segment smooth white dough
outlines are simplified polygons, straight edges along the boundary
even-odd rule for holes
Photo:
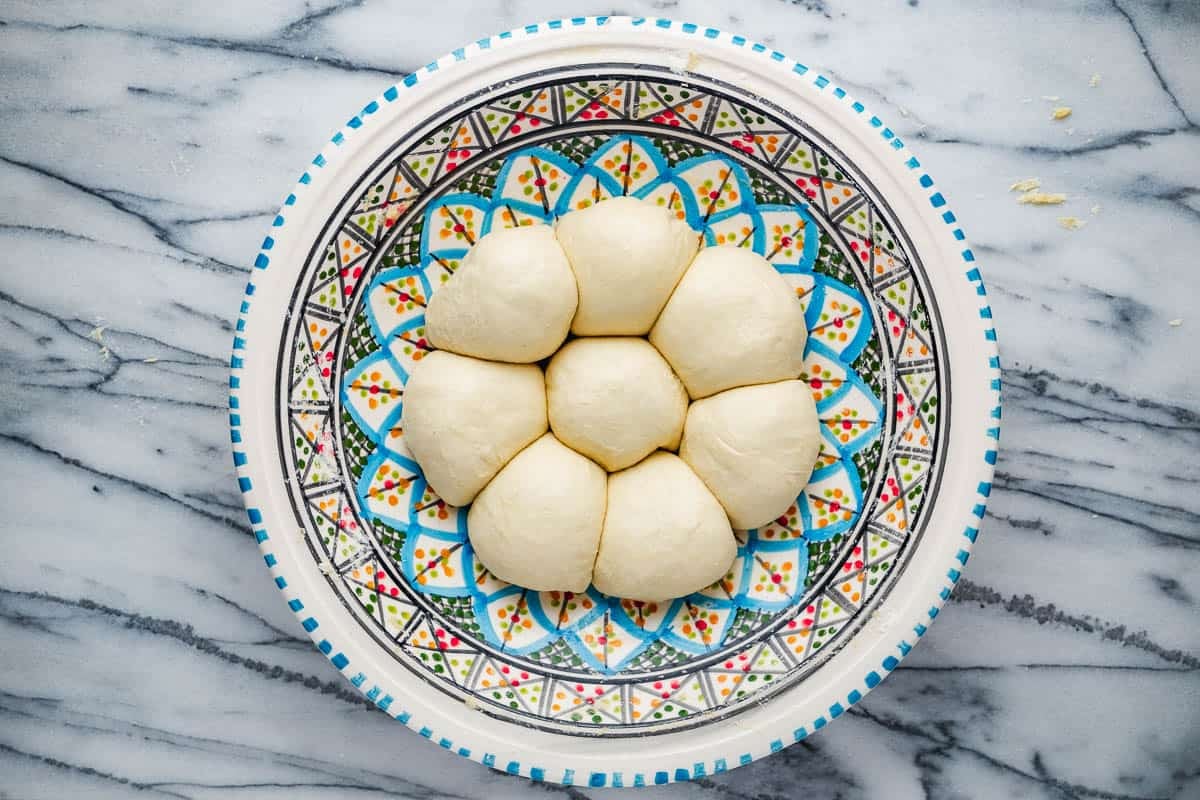
[[[729,388],[796,378],[802,370],[807,332],[803,310],[792,288],[765,258],[746,248],[728,246],[703,249],[679,283],[650,334],[650,341],[666,357],[694,400]]]
[[[518,452],[546,432],[548,427],[543,373],[536,365],[501,364],[434,350],[414,365],[404,390],[402,420],[405,441],[431,488],[445,501],[458,507],[470,503],[489,480]]]
[[[550,226],[539,225],[493,230],[478,241],[462,261],[452,278],[432,295],[426,313],[427,334],[433,346],[463,355],[515,363],[531,363],[550,356],[565,340],[577,307],[578,294],[573,271]]]
[[[615,197],[563,216],[557,226],[557,237],[572,266],[579,287],[579,306],[570,330],[577,335],[644,335],[650,329],[698,249],[699,235],[665,208],[630,197]]]
[[[497,577],[531,590],[583,592],[589,585],[600,538],[606,503],[606,473],[598,465],[559,442],[552,434],[546,434],[517,454],[479,493],[468,512],[468,531],[473,550],[484,566]]]
[[[686,464],[675,455],[659,451],[629,469],[609,475],[607,511],[592,583],[604,594],[639,600],[658,601],[683,596],[707,587],[726,574],[736,555],[736,542],[729,522],[718,501]]]
[[[694,402],[689,409],[679,456],[691,467],[722,505],[735,529],[757,528],[784,514],[808,482],[821,446],[820,426],[811,390],[804,381],[791,380],[731,389]]]
[[[599,337],[573,339],[551,359],[546,372],[547,405],[551,429],[563,443],[596,461],[607,470],[614,471],[630,466],[660,447],[674,450],[678,447],[688,404],[686,391],[665,360],[645,339],[628,337]]]

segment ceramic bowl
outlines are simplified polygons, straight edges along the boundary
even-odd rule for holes
[[[433,743],[491,767],[537,780],[594,786],[659,784],[722,772],[803,740],[843,713],[886,677],[925,632],[967,563],[990,488],[1000,416],[996,337],[980,274],[946,197],[896,134],[819,71],[736,35],[668,20],[604,17],[551,21],[474,42],[408,76],[354,115],[313,160],[280,210],[254,264],[233,343],[230,405],[235,462],[250,521],[276,585],[322,653],[377,706]],[[804,374],[818,402],[824,443],[813,479],[788,512],[766,528],[739,534],[738,560],[723,581],[686,598],[652,605],[599,595],[527,591],[492,577],[473,555],[463,509],[448,506],[429,490],[398,426],[407,372],[430,348],[423,329],[423,309],[477,239],[494,227],[549,221],[609,197],[629,194],[669,207],[714,245],[747,246],[766,256],[795,289],[810,327]]]

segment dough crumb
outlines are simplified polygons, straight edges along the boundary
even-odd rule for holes
[[[1177,318],[1178,319],[1173,319],[1168,322],[1170,327],[1181,327],[1183,324],[1183,319]]]
[[[1058,219],[1059,226],[1067,230],[1077,230],[1087,224],[1086,221],[1073,216],[1065,216]]]
[[[159,361],[159,357],[149,357],[144,359],[143,358],[143,363],[148,364],[153,364]]]
[[[1032,191],[1021,195],[1017,200],[1018,204],[1039,205],[1062,205],[1066,200],[1066,195],[1061,193],[1049,193],[1037,191]]]
[[[1098,73],[1093,73],[1089,81],[1089,85],[1091,88],[1095,88],[1099,86],[1101,82],[1101,74],[1097,72]]]
[[[1056,102],[1060,100],[1060,96],[1054,95],[1042,95],[1040,99],[1051,102]]]
[[[1041,185],[1039,178],[1034,177],[1020,180],[1014,183],[1009,187],[1009,191],[1016,191],[1024,193],[1035,191],[1039,189]]]
[[[88,337],[90,339],[97,342],[103,342],[103,337],[107,327],[103,325],[98,325],[89,332]]]
[[[1057,121],[1068,118],[1072,113],[1072,108],[1064,106],[1056,107],[1052,110],[1051,119]]]
[[[1094,205],[1090,210],[1091,215],[1098,215],[1101,210],[1101,205]]]

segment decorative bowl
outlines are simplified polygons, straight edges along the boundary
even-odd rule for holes
[[[231,364],[231,431],[240,488],[272,579],[322,653],[379,708],[438,745],[500,770],[542,781],[598,786],[659,784],[723,772],[806,738],[844,712],[897,667],[947,600],[969,556],[989,492],[1000,418],[997,342],[980,274],[949,204],[917,159],[890,129],[821,73],[740,36],[663,19],[599,17],[551,21],[477,41],[408,76],[354,115],[313,160],[280,210],[257,258],[241,309]],[[818,401],[824,443],[813,479],[787,514],[763,529],[739,533],[738,560],[724,580],[687,598],[652,605],[587,593],[532,592],[497,580],[473,557],[464,512],[432,494],[406,447],[399,424],[407,372],[430,348],[423,331],[423,308],[475,241],[495,226],[540,223],[624,193],[670,207],[714,244],[750,247],[767,257],[795,288],[810,327],[804,374]]]

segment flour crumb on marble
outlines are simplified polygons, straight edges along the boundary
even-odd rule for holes
[[[1061,100],[1061,97],[1057,95],[1042,95],[1041,98],[1042,100],[1050,102],[1057,102]]]
[[[1087,224],[1086,221],[1073,216],[1066,216],[1058,218],[1058,222],[1059,226],[1067,230],[1077,230]]]
[[[1093,73],[1089,80],[1089,87],[1094,88],[1098,87],[1101,82],[1101,74],[1097,72]]]
[[[1024,193],[1035,191],[1041,187],[1040,179],[1035,177],[1020,180],[1009,186],[1009,191],[1016,191]]]
[[[143,359],[143,363],[148,364],[152,364],[157,363],[160,359],[157,357],[148,357]]]
[[[1183,324],[1183,319],[1179,318],[1169,320],[1168,325],[1171,327],[1181,327]]]
[[[1070,117],[1073,112],[1071,107],[1064,106],[1054,107],[1051,113],[1051,119],[1055,121],[1060,121]]]
[[[1090,213],[1094,216],[1099,214],[1101,210],[1101,206],[1097,204],[1090,209]]]
[[[1050,193],[1038,191],[1030,191],[1017,198],[1018,203],[1024,205],[1062,205],[1066,200],[1066,195],[1061,193]]]

